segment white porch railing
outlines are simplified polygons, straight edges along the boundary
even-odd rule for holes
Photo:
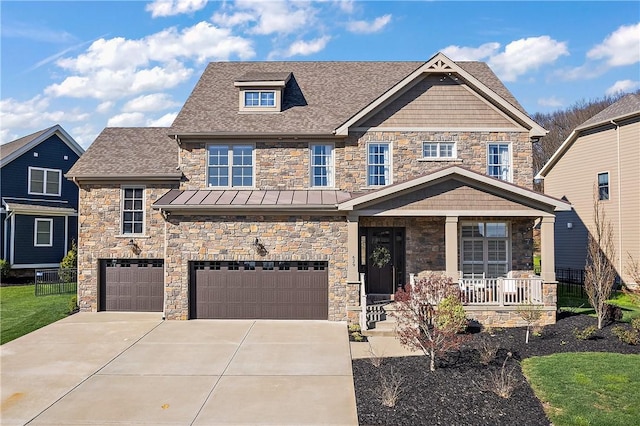
[[[365,289],[365,274],[361,272],[360,277],[360,301],[361,311],[359,315],[359,319],[361,330],[364,331],[368,330],[367,311],[367,297]]]
[[[539,278],[460,278],[459,283],[460,289],[462,294],[463,302],[470,305],[494,305],[501,306],[527,304],[529,303],[538,304],[543,304],[542,280]]]

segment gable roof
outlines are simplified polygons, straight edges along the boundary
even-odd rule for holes
[[[167,135],[167,128],[161,127],[149,127],[147,128],[105,128],[98,136],[86,152],[73,166],[65,176],[77,180],[109,180],[115,178],[122,180],[160,179],[180,179],[182,175],[178,168],[178,147],[176,141]]]
[[[523,203],[544,207],[551,211],[568,211],[571,207],[569,203],[513,184],[508,182],[490,177],[459,166],[449,166],[435,172],[427,174],[411,180],[387,186],[378,190],[352,198],[339,204],[339,210],[357,210],[367,206],[370,206],[415,190],[426,185],[431,185],[437,182],[448,179],[458,179],[503,195]]]
[[[540,136],[546,132],[531,120],[518,102],[486,64],[479,62],[453,62],[440,53],[426,62],[220,62],[209,64],[169,130],[169,135],[190,136],[204,135],[215,136],[291,135],[326,136],[337,134],[346,134],[344,129],[396,93],[408,84],[425,73],[456,73],[478,90],[488,99],[535,131]],[[282,113],[238,113],[238,91],[233,82],[246,79],[247,75],[252,77],[282,75],[293,74],[286,85],[282,102]],[[444,63],[447,67],[434,68],[435,63]]]
[[[0,168],[4,166],[48,139],[55,134],[73,151],[80,157],[84,152],[84,149],[58,124],[31,134],[7,143],[0,146]]]
[[[555,152],[535,177],[535,179],[544,179],[551,170],[579,137],[581,133],[587,130],[603,126],[610,126],[616,122],[637,116],[640,116],[640,94],[630,94],[625,96],[599,113],[595,115],[574,129],[564,142],[558,148]]]

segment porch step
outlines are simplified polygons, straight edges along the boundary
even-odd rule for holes
[[[391,302],[380,303],[367,306],[367,321],[370,329],[362,332],[363,336],[380,336],[391,337],[395,336],[396,319],[388,313],[395,311],[395,304]]]

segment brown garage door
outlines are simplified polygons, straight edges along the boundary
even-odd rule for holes
[[[321,319],[326,320],[328,316],[328,270],[326,262],[268,262],[262,261],[240,262],[191,262],[190,318],[224,319]]]
[[[163,312],[163,260],[155,259],[110,259],[101,261],[100,300],[100,309],[109,311]]]

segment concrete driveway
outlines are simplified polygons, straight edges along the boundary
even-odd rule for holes
[[[2,425],[87,425],[120,424],[212,425],[223,424],[300,425],[311,424],[357,425],[357,416],[349,344],[344,323],[321,321],[268,321],[236,320],[162,321],[160,314],[129,313],[79,313],[1,346],[1,386],[0,419]]]

